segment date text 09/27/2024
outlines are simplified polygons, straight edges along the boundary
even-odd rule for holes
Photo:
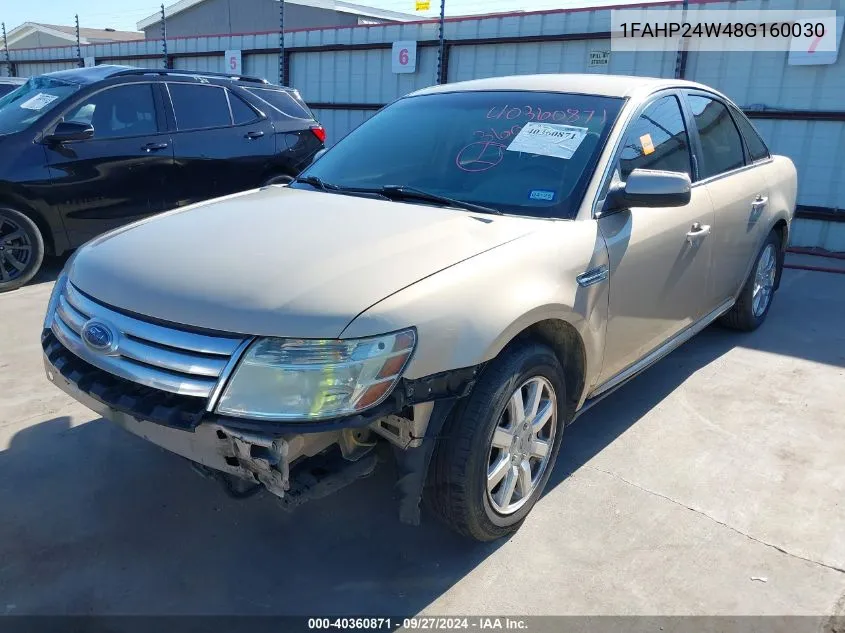
[[[527,623],[524,619],[512,617],[433,617],[419,616],[409,618],[369,617],[309,618],[307,624],[309,630],[377,630],[392,631],[400,628],[407,630],[446,631],[457,630],[516,630],[527,631]]]

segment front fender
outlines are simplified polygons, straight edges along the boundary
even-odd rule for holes
[[[425,278],[374,305],[353,320],[342,333],[341,338],[369,336],[410,326],[418,328],[418,346],[404,376],[411,380],[446,371],[477,365],[495,358],[507,344],[527,328],[542,321],[562,320],[574,327],[582,341],[585,354],[585,385],[593,385],[601,370],[608,303],[607,282],[581,288],[576,279],[582,272],[607,264],[607,252],[595,221],[559,221],[535,220],[542,224],[535,232]]]

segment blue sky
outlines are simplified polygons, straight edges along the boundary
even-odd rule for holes
[[[79,13],[81,26],[92,28],[110,27],[120,30],[136,30],[135,23],[158,11],[161,0],[3,0],[0,4],[0,20],[6,23],[7,32],[27,21],[66,25],[72,25],[75,13]],[[605,6],[609,4],[624,4],[635,0],[529,0],[523,3],[512,0],[446,0],[447,15],[509,11],[516,7],[527,10],[534,10],[580,6]],[[422,18],[438,15],[440,0],[431,0],[431,11],[416,13],[414,0],[350,0],[358,4],[367,5],[419,15]],[[173,4],[173,0],[169,0],[166,5]]]

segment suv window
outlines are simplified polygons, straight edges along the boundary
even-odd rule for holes
[[[761,137],[752,124],[743,113],[739,111],[735,108],[731,108],[734,120],[746,142],[752,161],[757,161],[770,157],[770,152]]]
[[[255,121],[258,117],[257,113],[241,98],[237,95],[230,91],[227,91],[231,108],[232,117],[235,125],[239,125],[249,123]]]
[[[740,135],[726,106],[718,100],[700,95],[688,95],[688,101],[694,116],[702,147],[702,164],[700,168],[702,179],[723,173],[745,165],[743,147]]]
[[[110,88],[94,94],[85,99],[65,115],[64,121],[90,124],[95,128],[94,139],[103,139],[145,135],[158,133],[158,129],[152,84],[130,84]]]
[[[180,131],[207,128],[226,127],[232,125],[232,118],[225,89],[221,87],[208,85],[175,83],[167,83],[176,120],[177,127]]]
[[[287,91],[267,89],[257,89],[249,88],[247,91],[256,96],[277,111],[289,117],[303,119],[314,119],[313,114],[303,102],[295,97]]]
[[[636,168],[680,172],[691,175],[691,160],[689,139],[678,99],[674,96],[667,96],[659,99],[647,106],[640,116],[629,127],[620,158],[620,175],[624,181]]]
[[[61,105],[68,98],[80,89],[79,84],[71,84],[44,76],[30,78],[26,84],[6,95],[0,99],[0,135],[16,133],[23,130]]]

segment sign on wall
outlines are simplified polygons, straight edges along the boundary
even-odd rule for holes
[[[417,41],[395,41],[392,46],[392,69],[393,73],[414,73],[416,70]]]
[[[238,75],[242,74],[242,50],[227,50],[225,53],[225,72],[231,74]]]
[[[788,59],[788,65],[828,65],[836,63],[841,45],[845,20],[844,16],[836,16],[836,34],[818,34],[810,36],[793,37],[790,42],[790,47]],[[832,47],[825,47],[825,50],[819,50],[823,37],[835,37],[835,50],[828,50]]]
[[[416,0],[415,6],[417,11],[426,11],[430,10],[430,0]]]
[[[589,54],[588,68],[603,67],[609,66],[610,56],[610,51],[591,51]]]

